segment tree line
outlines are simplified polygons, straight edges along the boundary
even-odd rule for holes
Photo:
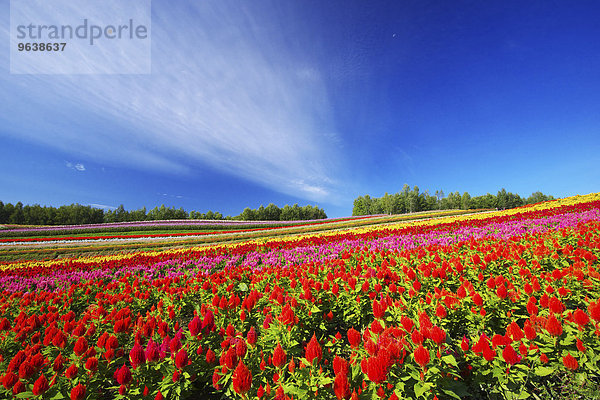
[[[402,190],[394,194],[385,193],[384,196],[378,198],[367,195],[356,198],[353,204],[353,215],[398,214],[423,211],[450,209],[507,209],[554,199],[552,195],[546,195],[538,191],[533,193],[528,198],[523,198],[519,195],[507,191],[503,188],[494,195],[489,193],[485,195],[472,197],[467,191],[461,195],[458,191],[451,192],[446,196],[442,190],[438,190],[431,196],[428,191],[421,192],[417,185],[411,189],[406,183]]]
[[[64,205],[59,207],[34,205],[24,205],[20,202],[13,204],[0,202],[0,224],[45,225],[74,225],[119,222],[189,219],[218,220],[247,220],[251,221],[264,220],[275,221],[321,219],[327,218],[325,211],[316,206],[309,205],[301,207],[296,204],[292,206],[285,205],[282,209],[271,203],[266,207],[261,206],[257,209],[245,208],[239,216],[224,216],[219,212],[209,211],[205,213],[195,211],[187,212],[183,208],[167,207],[163,205],[147,211],[146,207],[136,210],[126,210],[122,204],[115,209],[105,210],[87,205],[76,204]]]

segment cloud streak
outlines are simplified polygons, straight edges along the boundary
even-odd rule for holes
[[[152,75],[126,75],[4,76],[0,81],[16,94],[9,111],[1,117],[6,132],[104,162],[115,162],[140,168],[188,174],[198,173],[204,164],[282,192],[313,200],[330,200],[336,195],[340,162],[336,149],[337,135],[334,129],[325,81],[317,65],[313,65],[302,55],[286,46],[286,30],[235,2],[209,1],[186,6],[153,4],[152,37]],[[25,105],[33,102],[40,118],[23,120]]]
[[[67,168],[73,169],[78,171],[83,172],[87,169],[85,167],[82,163],[78,163],[74,164],[71,162],[67,161],[65,164]]]

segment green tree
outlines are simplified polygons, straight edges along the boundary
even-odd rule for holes
[[[471,197],[469,193],[468,192],[464,192],[461,199],[461,209],[466,210],[470,208],[471,202]]]
[[[265,209],[265,218],[266,220],[275,221],[279,221],[280,219],[281,213],[281,209],[274,204],[273,203],[269,203]]]
[[[253,210],[248,207],[246,207],[243,211],[240,216],[241,218],[241,220],[248,221],[253,221],[256,219],[254,210]]]

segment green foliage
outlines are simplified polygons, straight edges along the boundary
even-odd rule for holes
[[[167,207],[163,204],[148,211],[143,206],[141,209],[128,211],[122,204],[114,210],[104,210],[88,206],[77,204],[66,205],[58,207],[34,205],[23,205],[20,201],[14,205],[10,203],[4,203],[0,201],[0,224],[37,225],[75,225],[122,222],[168,220],[198,219],[205,220],[214,220],[233,219],[251,221],[273,221],[327,219],[325,211],[316,206],[308,205],[301,207],[296,204],[292,206],[287,205],[282,209],[271,203],[266,207],[261,206],[256,210],[247,208],[237,217],[223,217],[222,213],[210,210],[204,214],[196,211],[187,212],[183,208]]]
[[[539,191],[526,198],[522,198],[518,195],[507,191],[503,188],[495,195],[489,194],[473,197],[467,191],[461,195],[458,191],[450,192],[446,197],[443,191],[437,190],[433,196],[426,191],[421,193],[417,185],[410,189],[406,183],[400,192],[391,195],[386,192],[383,197],[377,198],[367,195],[356,198],[353,204],[353,215],[400,214],[405,213],[435,210],[458,209],[466,210],[471,209],[508,209],[555,199],[553,196],[545,195]]]

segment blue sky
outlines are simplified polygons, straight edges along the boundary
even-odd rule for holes
[[[23,75],[10,73],[10,2],[1,2],[0,47],[0,201],[48,205],[79,203],[135,208],[164,205],[236,215],[249,205],[318,204],[331,216],[350,215],[353,199],[362,194],[378,196],[399,191],[406,182],[423,190],[467,191],[474,196],[503,188],[526,196],[537,190],[560,197],[600,191],[600,41],[600,3],[593,1],[399,1],[379,2],[345,1],[152,1],[152,74]]]

